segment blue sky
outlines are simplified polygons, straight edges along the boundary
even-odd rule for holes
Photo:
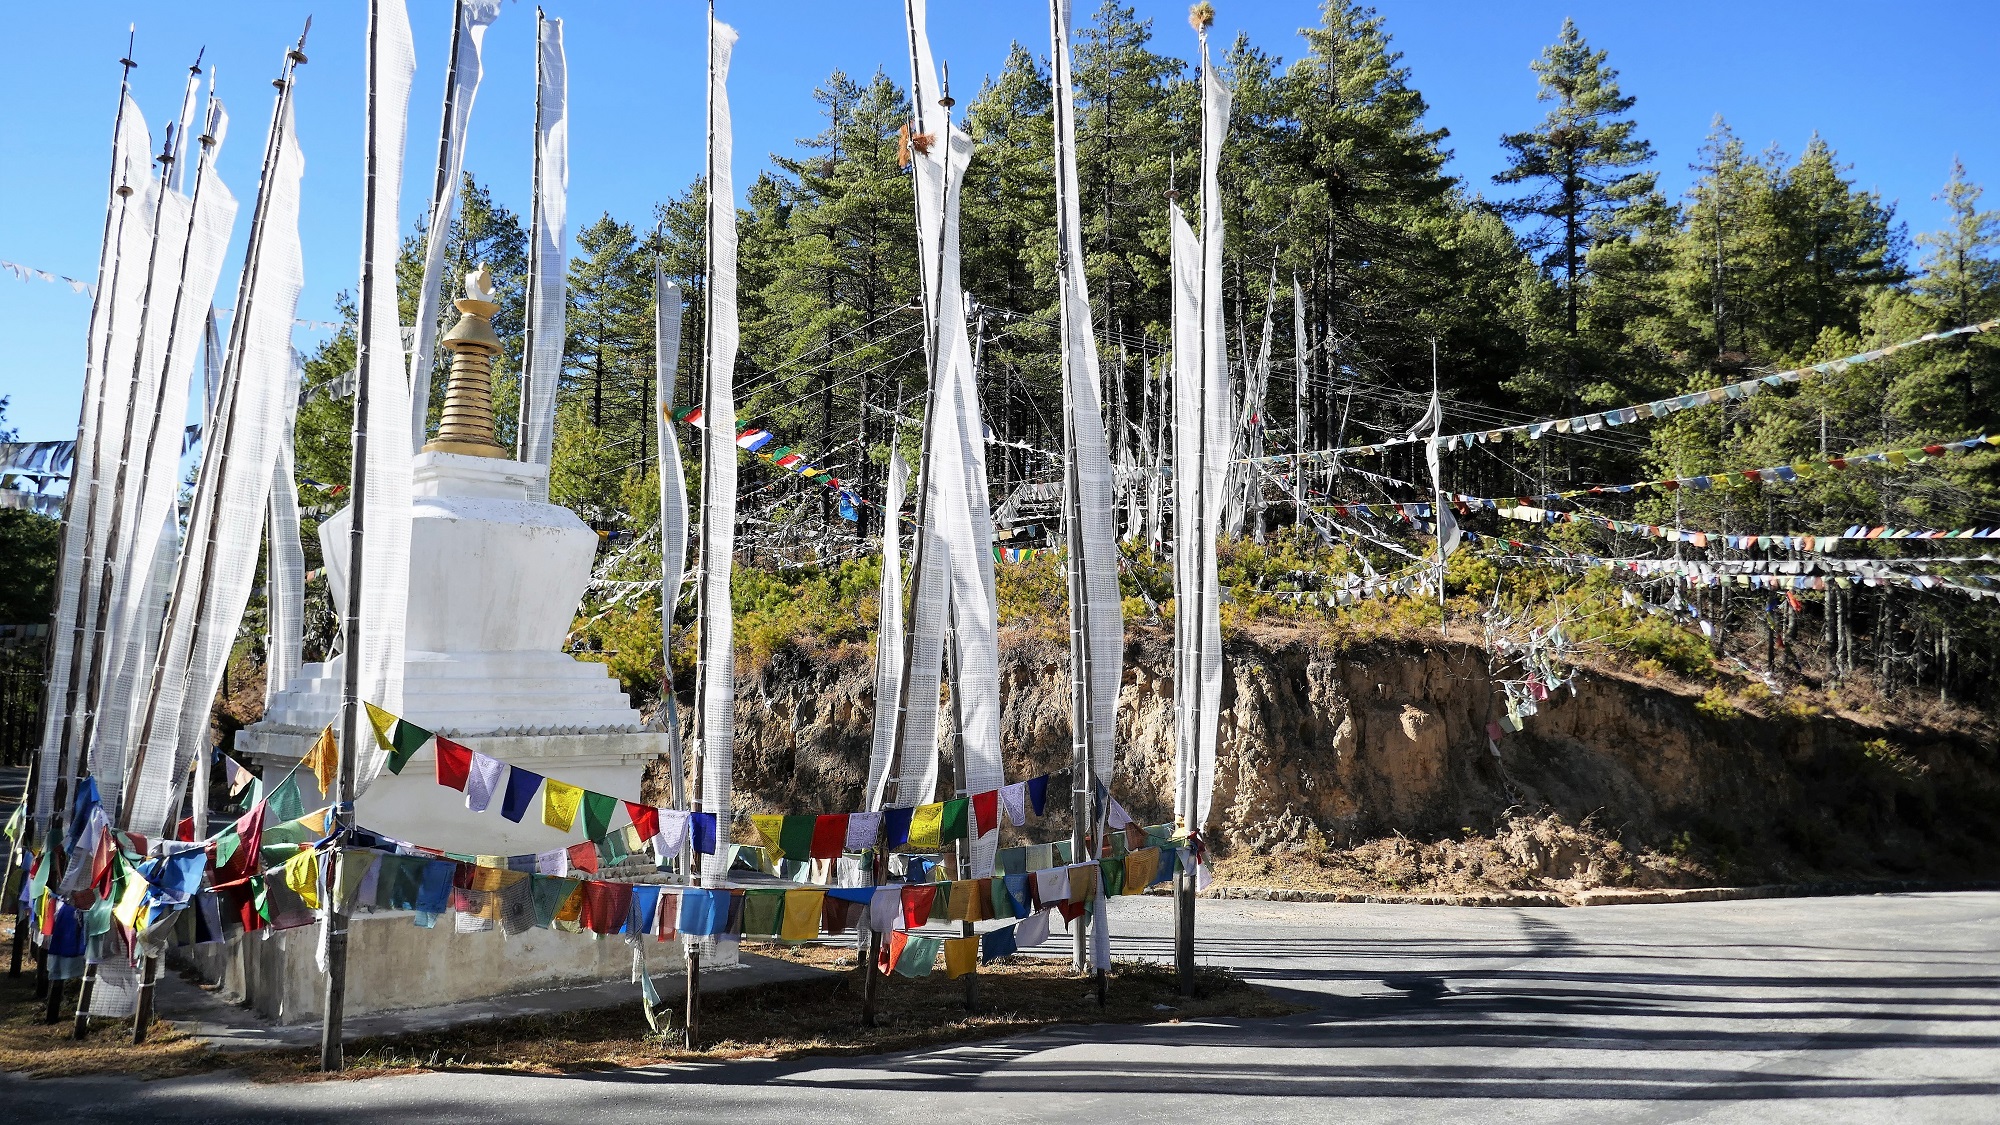
[[[1883,192],[1915,232],[1937,227],[1944,211],[1933,199],[1957,154],[1977,181],[2000,184],[2000,5],[1988,1],[1879,3],[1676,0],[1673,4],[1529,0],[1384,0],[1377,7],[1455,155],[1448,169],[1482,191],[1502,164],[1496,137],[1540,118],[1529,63],[1571,15],[1594,46],[1609,49],[1669,192],[1684,191],[1695,151],[1720,112],[1753,149],[1774,143],[1795,154],[1818,130],[1865,185]],[[309,11],[315,21],[297,91],[300,137],[307,161],[304,238],[308,279],[300,316],[331,320],[334,296],[357,276],[364,13],[362,0],[173,3],[163,0],[23,6],[10,17],[14,103],[0,148],[0,259],[88,280],[95,268],[111,117],[128,22],[139,24],[135,92],[155,131],[174,113],[185,68],[204,44],[233,118],[221,169],[244,203],[241,242],[279,58]],[[703,5],[696,0],[544,0],[551,16],[565,16],[571,73],[571,228],[604,212],[643,222],[653,202],[680,191],[701,167]],[[881,67],[902,84],[908,71],[899,0],[719,0],[719,13],[741,31],[732,83],[740,185],[795,139],[818,131],[810,92],[835,67],[864,76]],[[7,421],[29,439],[73,436],[89,301],[65,287],[0,277],[0,394],[12,398]],[[508,207],[523,208],[531,166],[533,4],[510,0],[487,40],[487,75],[475,116],[467,163]],[[932,41],[966,95],[1003,62],[1011,39],[1046,53],[1047,8],[1034,0],[932,0]],[[411,184],[400,205],[406,226],[421,212],[434,149],[451,0],[409,0],[420,64],[410,128]],[[1223,45],[1239,30],[1286,61],[1302,53],[1297,28],[1318,21],[1312,0],[1222,0],[1216,32]],[[1195,51],[1182,0],[1135,0],[1141,16],[1154,19],[1156,49],[1189,57]],[[308,350],[322,335],[301,330],[296,342]]]

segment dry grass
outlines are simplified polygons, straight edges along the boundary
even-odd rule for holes
[[[1089,981],[1071,975],[1066,962],[1023,958],[981,966],[979,1010],[965,1011],[963,981],[946,981],[941,971],[925,979],[889,978],[882,983],[879,1027],[860,1026],[862,979],[852,968],[852,950],[755,946],[757,953],[843,971],[823,979],[765,984],[706,997],[703,1014],[704,1050],[686,1051],[678,1031],[655,1032],[635,1005],[488,1022],[449,1030],[348,1041],[346,1079],[439,1070],[484,1070],[544,1074],[601,1071],[665,1063],[871,1054],[998,1037],[1064,1024],[1173,1022],[1186,1018],[1281,1016],[1296,1009],[1220,970],[1202,969],[1195,998],[1179,997],[1170,967],[1140,962],[1115,963],[1105,1008],[1099,1008]],[[40,1025],[41,1003],[32,999],[32,974],[0,981],[0,1070],[43,1077],[104,1074],[164,1077],[229,1067],[261,1082],[319,1080],[316,1050],[294,1049],[219,1054],[161,1024],[144,1047],[131,1047],[126,1029],[101,1028],[82,1044],[68,1038],[69,1024]],[[660,982],[673,1003],[675,982]]]
[[[172,1076],[214,1069],[220,1065],[217,1054],[195,1039],[157,1021],[150,1027],[147,1043],[136,1047],[130,1041],[130,1020],[115,1025],[100,1020],[90,1037],[81,1043],[71,1038],[77,984],[69,981],[60,1018],[55,1025],[44,1024],[45,1001],[34,998],[34,969],[28,960],[20,977],[7,977],[0,969],[0,1071],[39,1077],[59,1077],[85,1075],[127,1075],[151,1078]],[[14,918],[0,919],[0,950],[10,950]]]

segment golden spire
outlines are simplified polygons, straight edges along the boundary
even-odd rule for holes
[[[462,318],[440,341],[441,346],[452,353],[452,364],[437,438],[423,446],[423,451],[498,458],[507,457],[506,449],[496,441],[492,401],[492,358],[502,352],[502,345],[489,322],[500,306],[493,302],[492,278],[483,263],[465,278],[466,297],[454,302]]]

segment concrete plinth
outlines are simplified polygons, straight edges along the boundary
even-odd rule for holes
[[[352,917],[345,1012],[354,1015],[433,1007],[538,990],[629,979],[632,966],[631,948],[623,938],[535,929],[509,938],[497,930],[462,934],[453,931],[451,915],[441,916],[432,930],[415,926],[410,912],[392,911]],[[314,961],[320,927],[309,926],[270,935],[246,934],[224,945],[191,947],[179,951],[209,983],[220,985],[223,996],[276,1023],[290,1024],[319,1019],[323,1011],[325,979]],[[686,968],[679,941],[641,941],[649,972],[678,975]]]

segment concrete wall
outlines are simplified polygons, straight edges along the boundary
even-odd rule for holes
[[[630,979],[631,951],[622,936],[603,937],[535,929],[510,938],[497,931],[457,934],[447,913],[432,930],[413,925],[411,912],[382,912],[351,919],[346,1011],[352,1015],[437,1006],[558,987]],[[319,1019],[326,980],[314,961],[320,927],[308,926],[281,932],[243,935],[224,945],[178,951],[176,959],[193,967],[207,983],[219,984],[224,998],[244,1005],[276,1023],[290,1024]],[[641,941],[649,970],[655,974],[679,974],[685,968],[680,942]]]

